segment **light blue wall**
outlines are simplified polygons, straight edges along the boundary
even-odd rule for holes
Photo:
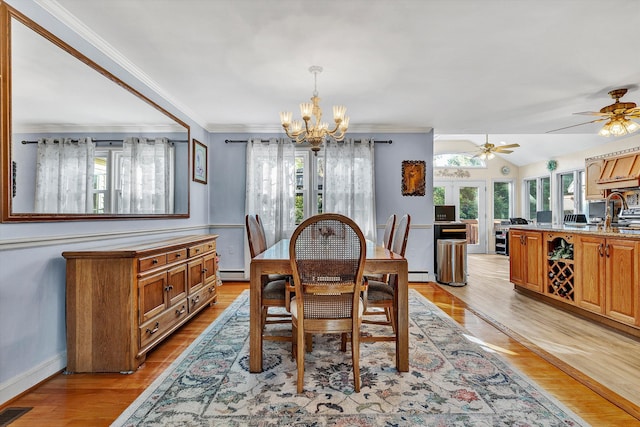
[[[433,132],[423,133],[367,134],[349,134],[350,139],[373,138],[377,140],[393,140],[392,144],[375,144],[375,156],[376,214],[378,226],[383,227],[387,217],[393,213],[400,215],[407,213],[411,215],[412,220],[411,229],[406,255],[409,262],[409,271],[423,275],[432,272],[433,257],[432,230],[433,217],[432,178]],[[222,273],[234,273],[234,277],[247,277],[248,272],[244,272],[248,255],[245,246],[244,220],[245,210],[245,170],[246,143],[225,143],[225,139],[234,140],[246,140],[250,138],[266,138],[283,135],[265,134],[212,134],[210,139],[211,147],[211,167],[213,184],[210,188],[210,219],[212,231],[220,236],[218,240],[220,257],[220,266]],[[426,177],[427,194],[423,197],[401,196],[402,162],[405,160],[424,160],[427,166]],[[420,280],[421,276],[413,274],[413,279]]]
[[[136,241],[166,238],[174,235],[207,233],[209,212],[208,186],[190,181],[190,219],[77,221],[38,223],[0,223],[0,404],[6,401],[66,367],[65,286],[65,260],[60,254],[65,251],[125,244]],[[199,125],[72,32],[31,0],[10,0],[6,2],[62,39],[191,126],[191,136],[206,144],[210,135]],[[182,164],[181,168],[190,168],[189,164]]]

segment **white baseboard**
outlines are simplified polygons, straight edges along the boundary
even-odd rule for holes
[[[408,278],[409,282],[425,282],[432,281],[431,275],[427,272],[411,272],[408,274]]]
[[[241,281],[248,280],[248,276],[246,276],[243,270],[228,270],[226,271],[220,271],[220,277],[224,282],[224,280],[237,281]]]
[[[0,384],[0,405],[1,405],[33,387],[39,383],[58,373],[66,367],[67,363],[67,354],[66,351],[42,363],[23,373]]]

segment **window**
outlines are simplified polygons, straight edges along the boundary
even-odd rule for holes
[[[433,188],[433,204],[436,205],[444,205],[445,203],[445,188],[441,186],[437,186]]]
[[[93,213],[117,213],[117,207],[120,200],[121,193],[119,189],[121,173],[120,168],[122,164],[122,156],[123,152],[121,148],[103,148],[96,149],[94,157],[94,175],[92,192],[93,202]]]
[[[559,205],[563,216],[569,214],[586,213],[587,205],[585,195],[585,172],[582,170],[558,174],[558,180],[559,184],[558,189]]]
[[[541,177],[539,178],[533,178],[524,181],[525,189],[525,194],[527,198],[525,209],[525,217],[529,220],[537,218],[537,211],[551,210],[551,202],[550,177]]]
[[[110,213],[109,203],[110,201],[109,190],[108,157],[108,152],[102,152],[96,151],[94,159],[94,172],[92,193],[93,199],[93,213]]]
[[[506,181],[494,181],[493,186],[493,219],[508,219],[512,217],[512,189],[513,185],[512,182]]]
[[[450,154],[438,154],[433,157],[433,167],[455,167],[478,168],[482,168],[486,167],[485,161],[472,155],[468,154],[456,153]]]
[[[295,214],[295,221],[296,225],[300,224],[304,218],[323,212],[324,157],[321,152],[314,156],[310,150],[300,149],[296,150],[295,165],[296,175]]]

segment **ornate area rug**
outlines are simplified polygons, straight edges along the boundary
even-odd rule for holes
[[[582,426],[587,424],[509,365],[498,355],[482,348],[471,336],[442,311],[416,291],[410,290],[410,372],[398,373],[395,367],[395,347],[393,342],[361,343],[361,393],[354,393],[350,349],[342,354],[338,336],[315,336],[313,353],[307,353],[305,360],[305,393],[296,394],[296,363],[291,357],[290,343],[265,340],[263,373],[251,374],[248,370],[249,294],[246,290],[115,422],[113,426],[456,426]],[[384,333],[384,326],[362,325],[366,333]]]

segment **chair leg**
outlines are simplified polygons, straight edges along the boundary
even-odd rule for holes
[[[341,336],[341,350],[342,352],[346,352],[346,347],[347,343],[348,335],[347,333],[342,333]]]
[[[352,359],[354,376],[354,392],[360,392],[360,377],[359,362],[360,352],[359,329],[357,326],[354,326],[351,336],[352,355]]]
[[[292,321],[292,339],[291,356],[293,359],[297,361],[297,327]]]
[[[304,331],[300,328],[299,328],[296,335],[297,343],[296,353],[297,373],[297,393],[302,393],[304,386],[304,370],[305,336]]]
[[[263,305],[261,315],[262,326],[262,330],[264,330],[268,313],[268,307],[264,307]]]
[[[312,352],[313,342],[313,335],[309,333],[305,334],[305,346],[306,352]]]
[[[388,318],[390,319],[392,327],[394,334],[397,334],[397,327],[395,313],[394,309],[389,307],[387,308],[386,309]]]

